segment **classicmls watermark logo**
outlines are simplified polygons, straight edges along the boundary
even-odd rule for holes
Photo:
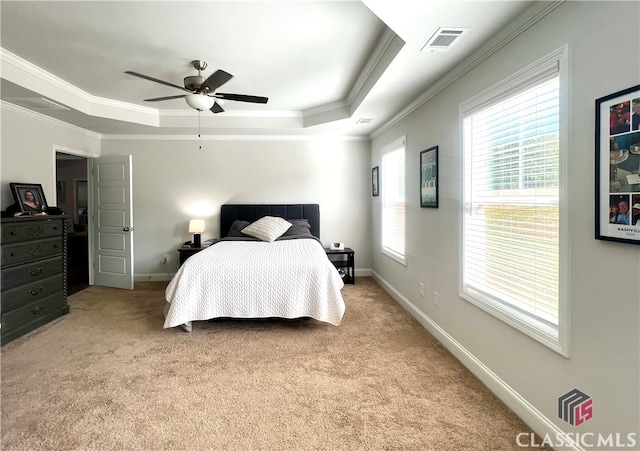
[[[576,389],[575,389],[558,398],[558,416],[563,420],[573,426],[578,426],[592,418],[592,399],[584,393]]]
[[[519,433],[516,437],[516,444],[522,448],[549,446],[554,448],[571,447],[591,448],[596,447],[601,449],[628,448],[637,449],[638,440],[636,432],[625,433],[621,432],[596,433],[582,430],[581,432],[560,432],[553,434],[548,433],[543,436],[538,436],[534,433]],[[564,421],[574,426],[578,426],[593,418],[592,398],[579,390],[574,389],[558,398],[558,416]]]

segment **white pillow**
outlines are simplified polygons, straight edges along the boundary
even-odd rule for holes
[[[288,221],[279,217],[265,216],[241,230],[242,233],[267,242],[272,242],[278,238],[288,230],[293,225]]]

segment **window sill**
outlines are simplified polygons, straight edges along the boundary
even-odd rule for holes
[[[459,293],[462,298],[521,332],[565,357],[569,358],[568,347],[563,343],[559,337],[559,331],[548,326],[497,302],[478,297],[466,292],[462,291]]]
[[[405,257],[388,249],[382,248],[382,253],[393,260],[403,265],[403,266],[407,266]]]

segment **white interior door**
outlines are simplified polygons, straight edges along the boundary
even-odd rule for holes
[[[93,217],[93,282],[97,285],[128,289],[133,289],[134,285],[133,262],[133,229],[132,188],[132,159],[130,155],[123,156],[101,157],[93,159],[92,185],[95,213]]]

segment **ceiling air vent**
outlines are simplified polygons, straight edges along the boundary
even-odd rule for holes
[[[432,37],[428,41],[420,51],[439,52],[446,51],[458,41],[462,34],[469,30],[469,28],[462,28],[440,27]]]

